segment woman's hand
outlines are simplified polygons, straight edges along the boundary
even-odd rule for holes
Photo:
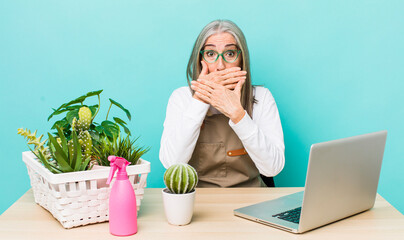
[[[246,79],[246,76],[247,72],[245,71],[241,71],[241,67],[235,67],[226,69],[222,71],[218,71],[210,73],[209,72],[207,64],[203,61],[201,61],[202,67],[201,73],[200,74],[198,80],[202,80],[203,79],[208,81],[217,83],[221,85],[230,90],[234,90],[238,82]],[[204,101],[194,94],[194,98],[201,101],[205,103],[207,103],[208,102]]]
[[[234,90],[230,90],[221,84],[211,81],[203,79],[198,79],[198,81],[192,81],[192,85],[191,87],[195,92],[196,97],[207,103],[211,105],[218,110],[231,119],[233,123],[237,123],[244,117],[245,113],[240,101],[241,89],[244,83],[244,79],[237,82]]]
[[[238,82],[246,79],[246,76],[247,72],[245,71],[241,71],[241,67],[234,67],[219,71],[209,73],[208,67],[206,63],[207,62],[201,61],[202,66],[202,70],[200,75],[198,79],[203,79],[220,84],[228,89],[233,90],[234,90]]]

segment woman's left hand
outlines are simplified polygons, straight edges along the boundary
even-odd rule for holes
[[[233,123],[237,123],[244,117],[245,113],[240,101],[241,89],[244,83],[244,80],[239,81],[234,89],[235,90],[229,90],[224,86],[220,84],[202,79],[197,80],[199,81],[192,81],[191,87],[199,98],[208,103],[215,108],[231,119]]]

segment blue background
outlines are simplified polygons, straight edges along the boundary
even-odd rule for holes
[[[378,192],[400,211],[404,212],[403,174],[404,98],[403,90],[404,62],[404,2],[400,1],[250,1],[114,1],[0,1],[0,147],[1,153],[0,196],[0,214],[30,188],[26,167],[21,159],[21,152],[28,150],[25,139],[17,134],[17,128],[25,127],[45,135],[53,123],[45,121],[54,108],[89,91],[104,89],[100,112],[96,119],[100,122],[105,118],[109,98],[113,98],[131,111],[133,118],[129,126],[134,135],[139,136],[142,144],[153,148],[143,157],[152,162],[152,170],[148,180],[148,187],[163,187],[162,177],[164,169],[159,160],[158,154],[167,100],[173,90],[186,84],[185,69],[193,44],[202,27],[216,18],[230,19],[237,23],[246,35],[251,57],[253,83],[265,85],[273,94],[277,102],[285,135],[286,163],[284,170],[275,179],[277,186],[304,186],[310,144],[385,129],[389,131]],[[118,109],[113,109],[111,114],[126,119]]]

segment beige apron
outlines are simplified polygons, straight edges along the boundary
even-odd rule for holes
[[[229,124],[229,118],[222,114],[215,114],[210,116],[206,116],[202,126],[200,132],[193,154],[189,162],[189,164],[195,168],[198,173],[199,181],[197,187],[258,187],[265,186],[260,177],[259,172],[255,165],[245,150],[240,140]]]

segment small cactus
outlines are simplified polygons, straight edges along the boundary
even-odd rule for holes
[[[84,131],[89,129],[92,122],[92,116],[91,111],[87,106],[86,108],[85,106],[80,108],[78,113],[79,117],[78,121],[76,117],[73,118],[71,125],[72,129],[79,132]]]
[[[87,107],[81,107],[78,112],[79,118],[78,120],[74,117],[71,124],[72,130],[77,132],[78,140],[79,145],[80,143],[83,159],[85,159],[90,158],[92,153],[92,147],[93,145],[91,136],[87,130],[89,129],[92,121],[92,117],[91,110]],[[73,143],[71,139],[68,143],[69,150],[69,154],[72,155],[73,149],[74,144]]]
[[[164,180],[165,184],[169,190],[173,193],[178,194],[183,194],[188,193],[193,191],[197,184],[198,178],[196,170],[191,166],[187,164],[183,163],[173,165],[167,169],[164,175]]]
[[[82,151],[84,159],[90,158],[92,153],[92,149],[93,143],[92,145],[92,140],[91,136],[87,130],[82,132],[81,132],[78,137],[79,140],[78,140],[81,146]]]
[[[90,126],[92,121],[92,117],[91,110],[87,107],[81,107],[78,114],[79,114],[79,119],[78,123],[83,130],[88,130]]]
[[[72,121],[71,128],[72,126],[72,130],[76,131],[77,127],[76,128],[77,124],[77,120],[75,116]]]

